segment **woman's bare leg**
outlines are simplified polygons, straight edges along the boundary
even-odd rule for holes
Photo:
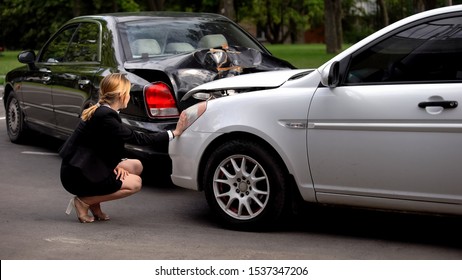
[[[129,172],[130,174],[120,181],[122,181],[122,185],[120,189],[114,193],[106,195],[87,197],[78,197],[85,203],[92,206],[94,210],[99,212],[95,215],[102,214],[100,206],[96,204],[108,201],[115,200],[129,196],[134,194],[140,191],[142,186],[142,180],[140,176],[143,169],[143,167],[140,161],[135,159],[128,159],[120,162],[118,166],[123,168]]]
[[[129,172],[130,174],[141,175],[143,168],[142,162],[136,159],[127,159],[122,161],[118,164],[118,166],[123,168]]]

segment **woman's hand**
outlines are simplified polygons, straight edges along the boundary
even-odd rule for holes
[[[129,172],[123,168],[118,166],[114,169],[114,173],[116,174],[116,179],[124,180],[129,174]]]
[[[177,123],[175,130],[173,131],[174,137],[179,137],[186,128],[187,124],[187,116],[185,111],[183,111],[180,115],[180,117]]]

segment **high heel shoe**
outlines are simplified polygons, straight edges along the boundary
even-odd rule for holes
[[[98,204],[91,205],[89,209],[90,209],[90,211],[96,220],[101,221],[106,221],[110,220],[110,219],[109,215],[108,215],[103,212],[102,211],[100,207],[100,206],[99,202]]]
[[[88,211],[90,206],[82,201],[76,196],[75,197],[71,199],[69,203],[65,213],[68,215],[71,214],[73,207],[75,211],[78,219],[81,223],[90,223],[94,222],[94,218],[88,215]],[[82,209],[80,208],[85,208],[82,210],[86,210],[87,215],[80,215],[78,209]],[[76,206],[79,204],[81,206]]]

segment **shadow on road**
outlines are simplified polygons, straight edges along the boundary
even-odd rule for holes
[[[34,134],[35,135],[33,135],[22,143],[19,145],[27,146],[31,146],[36,147],[47,150],[49,152],[54,152],[58,153],[60,148],[64,143],[64,141],[53,137],[33,132],[30,132]]]
[[[462,219],[456,216],[441,216],[410,213],[402,213],[341,207],[305,205],[297,214],[292,217],[283,225],[284,230],[312,233],[350,236],[350,237],[378,239],[399,242],[426,244],[432,245],[447,246],[453,248],[462,248],[462,230],[460,226]]]

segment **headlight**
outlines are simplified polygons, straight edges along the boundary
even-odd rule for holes
[[[201,102],[194,105],[190,107],[185,110],[184,111],[187,117],[187,121],[186,128],[188,127],[198,119],[206,110],[207,106],[207,102],[205,101],[206,102]]]
[[[229,96],[235,95],[239,93],[241,93],[240,92],[234,89],[223,89],[225,90],[220,90],[204,92],[199,92],[195,93],[192,95],[195,99],[202,100],[207,100],[215,98],[219,98]]]

